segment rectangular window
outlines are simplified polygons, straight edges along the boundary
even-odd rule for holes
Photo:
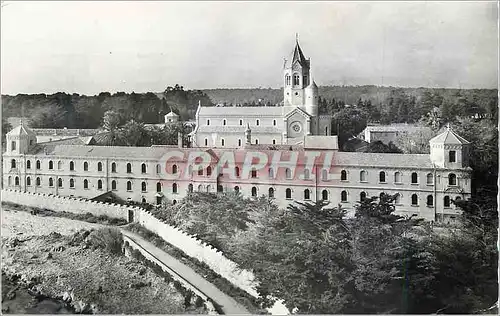
[[[13,141],[11,143],[11,148],[12,150],[16,150],[16,143],[17,142]]]
[[[456,151],[449,151],[449,162],[456,162]]]

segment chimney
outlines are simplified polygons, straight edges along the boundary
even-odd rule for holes
[[[183,140],[182,133],[180,132],[178,132],[178,148],[183,148]]]

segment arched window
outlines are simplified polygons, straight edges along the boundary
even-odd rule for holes
[[[156,204],[159,205],[162,203],[162,197],[161,196],[157,196],[156,199]]]
[[[413,206],[417,206],[418,204],[418,198],[417,194],[413,194],[411,197],[411,203]]]
[[[328,127],[325,127],[325,135],[328,136]]]
[[[395,204],[401,204],[401,196],[398,192],[397,194],[396,192],[394,200]]]
[[[251,192],[252,197],[256,197],[257,195],[257,189],[256,187],[252,187]]]
[[[238,193],[239,192],[239,188],[240,187],[236,186],[234,187],[234,191]]]
[[[191,193],[193,192],[193,184],[189,184],[188,187],[188,192]]]
[[[172,205],[176,205],[177,204],[177,200],[174,199],[172,202]]]
[[[41,186],[41,181],[40,177],[37,177],[36,180],[36,186]]]
[[[62,168],[62,161],[58,161],[58,169],[61,170]]]
[[[366,198],[366,193],[365,192],[361,192],[360,195],[360,201],[364,201]]]
[[[116,173],[116,164],[114,161],[111,165],[111,171],[112,173]]]
[[[304,179],[307,180],[310,178],[310,173],[309,169],[304,169]]]
[[[209,165],[207,168],[207,176],[211,176],[212,172],[212,169]]]
[[[98,162],[97,166],[98,168],[97,167],[98,171],[102,171],[103,166],[102,168],[102,162]]]
[[[240,126],[243,125],[243,119],[242,121],[240,118],[239,123]]]
[[[132,172],[132,168],[131,163],[127,163],[127,173],[131,173]]]
[[[238,166],[236,166],[235,169],[235,173],[236,177],[239,177],[240,175],[240,170]]]
[[[260,125],[260,121],[258,118],[256,121],[256,126],[259,126]]]
[[[146,199],[143,197],[141,201],[143,202],[141,203],[146,203]]]
[[[111,188],[112,190],[116,190],[117,186],[117,184],[115,180],[114,179],[111,183]]]
[[[159,174],[161,173],[161,166],[162,165],[158,164],[156,166],[156,173]]]
[[[12,179],[10,175],[8,178],[8,186],[11,186]]]
[[[70,179],[70,188],[74,188],[75,187],[74,183],[74,179]]]
[[[54,186],[53,179],[54,178],[49,178],[49,187],[53,187]]]
[[[59,178],[58,181],[58,187],[63,187],[63,182],[62,178]]]
[[[433,197],[432,195],[428,195],[427,198],[427,206],[433,206],[434,202],[433,201]]]
[[[147,169],[146,171],[146,165],[147,164],[143,163],[141,165],[141,173],[146,173]]]
[[[411,183],[413,184],[417,184],[418,182],[418,174],[415,172],[414,171],[411,175]]]
[[[175,183],[173,183],[172,186],[172,193],[177,193],[178,191],[178,185]],[[208,189],[208,186],[207,187]]]
[[[226,123],[226,119],[223,120],[223,124],[225,127]]]
[[[288,75],[285,75],[285,84],[286,86],[290,85],[290,75],[286,74]]]
[[[99,179],[98,182],[98,190],[102,190],[102,180]]]
[[[397,183],[401,183],[402,179],[401,174],[400,172],[395,172],[394,177],[394,182]]]
[[[84,179],[83,184],[84,189],[88,189],[88,180],[86,179]],[[113,182],[115,182],[114,180]]]
[[[131,181],[127,181],[127,191],[132,191],[132,182]]]
[[[202,190],[203,188],[201,184],[199,185],[198,186],[198,192],[202,192]]]
[[[341,173],[341,181],[347,181],[347,172],[346,170],[342,170]]]
[[[177,174],[178,170],[178,168],[176,164],[175,164],[173,165],[172,166],[172,174]]]
[[[142,192],[146,192],[147,190],[147,185],[145,181],[144,180],[141,184],[141,190]]]
[[[432,173],[428,173],[426,179],[427,179],[426,183],[427,181],[427,185],[433,185],[434,181],[434,178]]]
[[[208,194],[211,190],[211,189],[210,185],[207,185],[206,187],[206,191]]]
[[[360,172],[360,182],[366,182],[367,180],[367,172],[363,170],[361,171]]]
[[[242,143],[241,139],[238,139],[238,146],[241,146]]]
[[[449,185],[457,185],[457,178],[455,174],[451,173],[448,176],[448,181]]]
[[[277,124],[277,122],[274,118],[273,122],[273,126],[276,126]]]
[[[259,144],[259,140],[257,139],[255,139],[255,144],[258,145]]]
[[[15,159],[11,159],[11,168],[14,168],[12,169],[16,168],[16,160]]]
[[[292,179],[292,172],[290,168],[286,168],[285,171],[286,179]]]
[[[36,163],[36,168],[38,171],[41,167],[41,164],[39,160],[37,160]]]
[[[15,186],[19,186],[20,184],[19,178],[17,175],[14,179],[15,183]]]
[[[450,198],[449,196],[445,196],[444,199],[444,207],[450,207]]]
[[[380,171],[379,174],[379,182],[381,183],[385,183],[386,181],[386,175],[384,171]]]
[[[291,199],[292,193],[291,195],[291,190],[292,189],[288,188],[286,190],[286,199]]]
[[[207,118],[206,123],[207,126],[210,125],[210,120],[208,119]]]
[[[269,198],[274,198],[274,188],[269,188],[268,192]]]
[[[27,160],[26,165],[26,169],[31,169],[31,161],[29,160]]]
[[[293,77],[293,85],[296,86],[300,84],[300,76],[298,74],[294,74]]]
[[[221,142],[221,146],[224,147],[225,145],[225,141],[222,137]]]
[[[274,179],[274,171],[272,167],[269,167],[268,172],[269,179]]]
[[[74,171],[74,162],[72,161],[71,160],[69,165],[70,167],[70,171]]]
[[[257,170],[254,168],[252,168],[251,173],[251,178],[257,178]]]
[[[310,191],[309,189],[305,189],[304,192],[304,199],[306,200],[310,200]]]
[[[53,161],[49,161],[48,168],[49,166],[49,170],[52,170],[53,168]]]
[[[326,201],[327,199],[328,201],[328,192],[327,190],[323,190],[322,193],[322,200]]]
[[[322,172],[322,179],[323,181],[327,181],[328,179],[328,171],[325,169],[323,169]]]
[[[16,149],[16,141],[12,141],[11,143],[11,147],[12,151],[15,151]]]
[[[162,190],[162,186],[160,182],[157,182],[156,187],[156,192],[161,192]]]
[[[88,171],[88,162],[84,162],[83,167],[84,171]],[[112,165],[112,169],[114,164],[114,162]],[[114,172],[113,170],[112,172]]]
[[[276,140],[274,138],[272,141],[273,145],[275,145],[276,144]]]
[[[347,196],[347,191],[343,190],[342,192],[341,190],[341,202],[347,202],[348,198],[347,200],[348,194]]]
[[[204,140],[204,145],[207,146],[208,146],[208,140],[206,137]]]
[[[203,168],[200,166],[198,166],[199,170],[198,168],[198,174],[199,176],[203,175]]]

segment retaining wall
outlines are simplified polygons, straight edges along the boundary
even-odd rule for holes
[[[205,243],[201,240],[194,236],[186,233],[156,218],[149,212],[139,207],[121,205],[108,203],[96,202],[81,198],[58,196],[50,194],[45,194],[24,192],[5,189],[1,191],[2,193],[2,201],[14,203],[33,207],[44,208],[56,211],[63,211],[81,214],[90,213],[96,216],[105,215],[109,217],[128,219],[129,210],[132,210],[134,215],[134,221],[142,225],[147,229],[155,233],[167,242],[180,249],[189,256],[197,259],[206,264],[215,272],[219,274],[237,287],[245,291],[254,297],[259,298],[257,290],[258,283],[255,278],[254,274],[250,271],[239,268],[237,264],[227,258],[217,249]],[[274,315],[285,315],[290,313],[281,300],[278,300],[268,311]]]

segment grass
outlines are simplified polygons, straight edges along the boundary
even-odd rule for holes
[[[128,223],[126,219],[111,218],[104,215],[96,216],[90,213],[78,214],[64,211],[58,212],[52,210],[26,206],[8,202],[2,202],[2,206],[12,210],[23,211],[28,212],[34,215],[43,216],[49,216],[65,218],[93,223],[101,224],[105,225],[118,226],[124,225]]]
[[[256,298],[255,298],[243,290],[233,285],[226,279],[212,270],[207,264],[198,260],[198,259],[187,256],[183,251],[165,241],[159,236],[137,223],[132,223],[124,228],[130,231],[136,233],[152,243],[172,256],[180,260],[196,272],[204,277],[208,281],[216,286],[220,290],[231,297],[244,306],[253,314],[268,314],[267,310],[261,307]]]

